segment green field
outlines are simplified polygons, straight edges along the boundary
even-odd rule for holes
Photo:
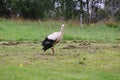
[[[59,44],[55,47],[55,53],[54,57],[51,53],[51,50],[48,50],[46,53],[41,50],[40,42],[20,42],[17,44],[7,44],[6,46],[5,42],[1,42],[0,45],[0,79],[3,80],[120,80],[120,45],[118,42],[112,43],[95,42],[79,41],[67,41]]]
[[[14,41],[12,40],[19,41],[37,41],[42,40],[49,34],[53,32],[58,31],[60,30],[60,26],[62,23],[62,22],[60,23],[51,21],[45,22],[40,22],[24,21],[16,21],[18,22],[7,20],[0,20],[0,40],[3,41],[11,41],[9,40]],[[117,26],[117,28],[111,27],[109,27],[104,24],[95,24],[87,25],[82,27],[78,25],[75,25],[71,23],[67,23],[63,22],[65,25],[65,29],[64,40],[94,40],[111,41],[115,41],[120,39],[120,25]]]
[[[111,27],[109,27],[103,24],[91,24],[93,25],[81,27],[75,24],[69,23],[64,23],[65,25],[65,29],[64,40],[60,43],[55,46],[55,55],[52,55],[51,49],[45,52],[44,52],[40,49],[42,49],[41,42],[45,37],[47,35],[55,31],[59,31],[60,27],[59,26],[63,23],[53,22],[42,22],[22,21],[18,21],[0,20],[0,73],[0,80],[120,80],[120,26],[116,27],[117,28]]]

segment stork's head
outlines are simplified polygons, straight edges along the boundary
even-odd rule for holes
[[[61,27],[64,27],[64,24],[62,24]]]
[[[62,24],[61,27],[61,31],[64,31],[64,24]]]

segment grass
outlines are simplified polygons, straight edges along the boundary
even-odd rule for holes
[[[41,42],[45,37],[47,35],[55,31],[59,31],[60,27],[59,27],[62,23],[55,22],[49,21],[51,22],[43,22],[21,21],[0,20],[0,73],[0,80],[120,80],[120,41],[119,43],[120,37],[120,25],[117,26],[119,27],[109,27],[104,24],[92,24],[88,26],[81,27],[77,25],[70,23],[63,23],[65,24],[65,28],[64,41],[59,44],[55,47],[55,56],[51,55],[51,51],[49,49],[46,53],[41,50],[43,46],[40,46]]]
[[[77,42],[67,41],[67,42],[59,44],[58,45],[55,49],[55,56],[51,55],[51,51],[49,50],[45,53],[40,49],[43,47],[41,47],[39,42],[37,43],[28,42],[24,43],[20,43],[16,45],[3,45],[4,42],[1,42],[0,51],[0,79],[3,80],[119,80],[120,78],[120,53],[120,44],[119,46],[117,42],[112,43],[106,43],[90,42],[89,46],[88,44],[82,45],[85,42]],[[74,46],[75,47],[70,47],[70,46]]]
[[[50,21],[52,22],[40,22],[24,21],[18,21],[18,22],[7,20],[0,20],[0,40],[3,41],[11,41],[9,40],[18,41],[37,41],[42,40],[49,34],[56,31],[59,31],[60,27],[60,25],[63,23],[54,22]],[[92,25],[83,27],[78,26],[80,25],[76,25],[69,23],[65,23],[65,30],[64,39],[67,40],[97,40],[108,41],[112,41],[119,40],[120,38],[120,26],[119,26],[116,28],[108,27],[104,24],[98,25],[94,25],[96,24]]]

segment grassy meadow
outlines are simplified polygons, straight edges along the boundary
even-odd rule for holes
[[[60,27],[59,26],[63,23],[59,22],[48,22],[50,21],[45,22],[19,21],[4,20],[0,20],[0,80],[120,80],[120,24],[116,27],[107,26],[104,24],[94,24],[83,26],[82,27],[76,24],[62,22],[66,25],[65,26],[64,40],[60,43],[55,46],[55,55],[53,55],[52,56],[50,48],[48,51],[44,52],[40,49],[42,49],[41,42],[45,37],[47,35],[55,31],[59,31]]]
[[[7,20],[0,20],[0,40],[3,41],[37,41],[42,40],[49,34],[53,32],[61,30],[60,29],[60,25],[63,23],[53,22],[54,21],[40,22],[24,21],[18,21],[18,22]],[[81,26],[70,23],[65,23],[63,22],[65,25],[64,40],[97,40],[108,41],[112,41],[119,40],[120,38],[120,26],[119,24],[117,28],[115,28],[114,29],[114,25],[112,25],[113,27],[109,27],[104,24],[94,24],[83,26],[81,28]]]

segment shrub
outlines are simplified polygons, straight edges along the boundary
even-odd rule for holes
[[[106,26],[113,28],[115,28],[119,27],[118,23],[112,19],[105,21]]]

